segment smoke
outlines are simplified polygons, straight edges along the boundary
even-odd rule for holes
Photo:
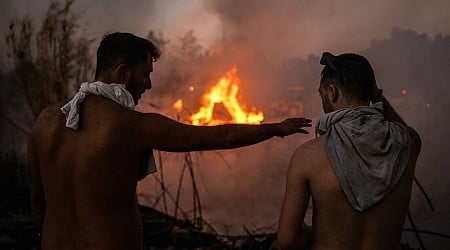
[[[251,98],[257,101],[278,94],[281,85],[288,89],[288,83],[278,81],[283,75],[277,74],[286,58],[295,57],[305,58],[311,54],[319,55],[324,51],[330,50],[336,53],[362,51],[370,46],[372,39],[386,39],[390,36],[393,26],[423,32],[433,36],[441,32],[450,34],[450,27],[442,27],[443,20],[450,20],[450,13],[443,11],[450,6],[449,1],[437,1],[432,4],[416,1],[405,4],[389,1],[354,2],[350,1],[281,1],[259,1],[255,0],[235,2],[215,0],[216,1],[204,1],[205,8],[218,16],[222,25],[223,39],[219,41],[227,52],[227,56],[233,57],[235,61],[244,66],[246,77],[260,84],[250,87],[244,92]]]
[[[312,53],[318,54],[325,48],[332,48],[338,51],[347,50],[360,51],[368,47],[371,40],[375,38],[388,38],[392,27],[400,27],[406,29],[412,28],[419,32],[426,32],[432,35],[443,32],[449,34],[450,28],[436,27],[441,21],[450,19],[450,14],[444,10],[450,6],[449,1],[436,1],[432,4],[416,1],[411,1],[406,4],[401,4],[390,1],[383,1],[356,3],[349,1],[342,1],[338,2],[322,0],[316,1],[259,1],[255,0],[234,2],[216,0],[214,1],[204,1],[206,8],[219,16],[223,27],[224,35],[240,45],[246,45],[244,49],[269,52],[262,55],[271,57],[275,54],[279,54],[281,58],[291,55],[305,56]]]

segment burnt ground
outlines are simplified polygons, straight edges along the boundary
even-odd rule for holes
[[[143,206],[139,206],[142,218],[144,233],[144,250],[151,250],[176,249],[192,249],[201,250],[205,249],[254,250],[277,249],[275,244],[276,233],[271,234],[253,235],[249,232],[247,235],[237,236],[221,236],[214,233],[206,233],[199,229],[189,221],[179,220],[151,208]],[[0,249],[5,250],[36,250],[40,249],[38,232],[33,220],[31,208],[29,200],[29,192],[26,190],[16,190],[16,191],[1,195],[2,199],[0,205]],[[402,245],[402,249],[412,249],[405,245]]]
[[[207,233],[200,230],[189,221],[179,220],[148,207],[143,206],[139,206],[142,218],[144,230],[144,249],[253,249],[270,249],[275,240],[276,234],[236,236],[220,236],[214,233]],[[38,231],[34,223],[29,198],[29,190],[17,190],[9,192],[2,192],[0,204],[0,249],[4,250],[23,249],[40,249]]]

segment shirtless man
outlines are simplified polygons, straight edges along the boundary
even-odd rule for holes
[[[153,63],[161,53],[151,42],[128,33],[112,33],[103,39],[97,51],[97,65],[95,77],[97,82],[82,84],[80,90],[70,102],[66,100],[42,111],[33,128],[28,143],[29,166],[31,177],[31,198],[33,211],[41,234],[41,249],[117,249],[123,250],[142,249],[143,235],[141,222],[136,200],[136,184],[149,170],[142,171],[143,162],[152,162],[152,149],[174,152],[179,152],[236,148],[257,143],[275,136],[283,137],[295,133],[308,133],[301,128],[310,126],[310,120],[301,118],[288,119],[280,123],[257,125],[224,125],[211,127],[193,126],[182,124],[161,115],[153,113],[140,113],[132,110],[144,91],[151,88],[150,74],[153,69]]]
[[[321,136],[298,147],[292,157],[288,171],[286,189],[280,217],[277,242],[282,249],[359,249],[400,249],[400,239],[409,204],[415,166],[420,149],[420,139],[416,132],[408,126],[393,108],[377,86],[372,68],[364,57],[353,54],[343,54],[336,57],[325,51],[320,62],[325,66],[322,72],[319,90],[325,115],[318,121],[317,131]],[[311,196],[313,208],[312,227],[302,224]]]

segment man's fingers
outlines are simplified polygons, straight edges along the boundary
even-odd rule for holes
[[[304,127],[310,127],[313,125],[309,124],[313,121],[311,119],[305,118],[292,118],[288,120],[287,121],[287,122],[293,124],[297,126]]]
[[[295,121],[296,126],[303,127],[310,127],[312,126],[311,121],[311,119],[301,118],[299,118],[299,119]]]
[[[312,127],[312,123],[311,125],[312,120],[307,118],[290,118],[285,120],[281,123],[284,131],[285,132],[281,132],[280,138],[281,137],[295,133],[298,133],[309,134],[309,132],[302,128]]]
[[[298,133],[309,134],[309,132],[305,130],[301,129],[298,131]]]
[[[298,133],[309,134],[309,132],[302,128],[308,127],[312,127],[312,123],[311,125],[312,120],[307,118],[294,118],[295,124],[297,128],[296,129]]]
[[[306,118],[293,118],[300,122],[305,123],[309,123],[313,120]]]

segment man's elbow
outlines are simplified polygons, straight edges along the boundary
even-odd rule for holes
[[[300,249],[294,237],[287,237],[280,234],[278,234],[277,239],[277,244],[280,249],[285,250],[296,249]]]
[[[304,225],[301,230],[301,232],[295,233],[291,230],[283,232],[283,230],[279,231],[277,237],[277,243],[279,248],[282,249],[288,249],[286,250],[293,249],[299,250],[304,249],[309,249],[311,245],[312,237],[311,227]],[[297,230],[292,230],[295,231]]]

